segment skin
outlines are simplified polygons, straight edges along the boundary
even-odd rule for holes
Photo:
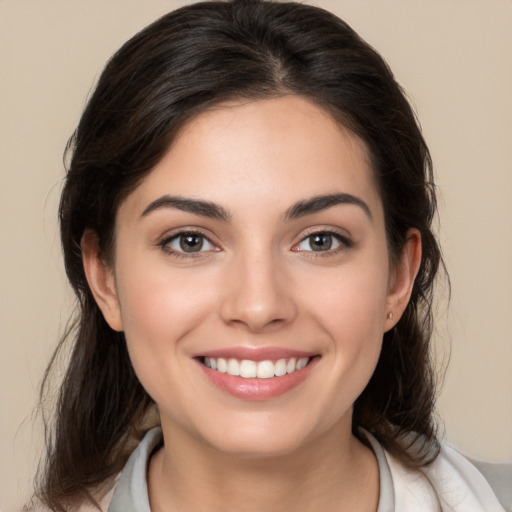
[[[421,242],[418,232],[411,230],[398,265],[392,266],[388,257],[383,208],[364,143],[348,130],[336,124],[324,110],[302,97],[287,96],[263,101],[226,104],[198,116],[186,125],[162,160],[120,206],[116,221],[116,245],[112,268],[99,258],[95,234],[86,231],[82,243],[86,275],[97,301],[111,327],[125,332],[129,353],[138,378],[159,407],[165,444],[151,459],[148,475],[151,510],[210,511],[376,511],[378,502],[378,469],[373,453],[351,433],[352,406],[373,373],[380,353],[383,333],[395,325],[406,306],[421,257]],[[306,378],[286,393],[264,400],[245,400],[221,390],[208,379],[196,356],[208,351],[236,347],[294,349],[318,355]],[[229,218],[212,218],[161,203],[165,195],[216,203]],[[334,205],[293,218],[286,215],[296,203],[331,194],[348,194],[359,201]],[[192,231],[205,235],[200,252],[184,254],[177,234]],[[313,251],[311,234],[332,232],[332,249]]]

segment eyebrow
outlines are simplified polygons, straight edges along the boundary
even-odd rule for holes
[[[361,199],[348,193],[334,193],[336,194],[321,195],[308,199],[300,201],[287,210],[285,216],[285,220],[292,220],[330,208],[339,205],[354,205],[360,207],[371,221],[373,218],[371,211],[367,204]]]
[[[173,208],[212,219],[228,222],[231,218],[231,214],[223,207],[212,202],[190,198],[186,198],[179,196],[164,195],[150,203],[143,212],[141,217],[145,217],[150,213],[156,210],[164,208]],[[285,221],[294,220],[304,216],[319,212],[337,205],[354,205],[360,207],[371,221],[373,218],[369,207],[363,200],[350,194],[342,193],[334,193],[336,194],[321,195],[308,199],[299,201],[287,210],[284,217]]]
[[[149,204],[142,213],[141,217],[146,217],[149,213],[162,208],[173,208],[212,219],[225,221],[229,221],[231,216],[227,210],[220,206],[211,202],[189,198],[185,198],[178,196],[164,195]]]

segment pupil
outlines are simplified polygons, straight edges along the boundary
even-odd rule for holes
[[[332,236],[328,234],[317,234],[312,237],[311,248],[312,246],[313,251],[322,251],[329,250],[332,245]]]
[[[185,252],[196,252],[200,251],[203,245],[203,240],[201,236],[192,234],[188,235],[183,235],[180,240],[180,245],[181,249]]]

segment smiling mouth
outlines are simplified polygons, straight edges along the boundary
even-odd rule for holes
[[[203,357],[202,362],[206,367],[218,372],[249,379],[253,378],[264,379],[269,379],[275,377],[280,377],[291,374],[301,370],[307,366],[312,358],[310,357],[280,359],[276,360],[271,360],[255,361],[247,359],[239,360],[232,358],[223,358]]]

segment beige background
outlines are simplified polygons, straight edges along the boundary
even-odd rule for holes
[[[441,237],[453,285],[453,296],[449,312],[440,309],[437,349],[441,359],[448,357],[451,342],[451,361],[439,402],[439,412],[445,423],[446,439],[468,454],[488,460],[512,462],[512,126],[512,2],[508,0],[319,0],[315,3],[337,12],[385,56],[415,105],[434,158],[441,194]],[[185,2],[156,0],[82,0],[0,0],[0,355],[0,395],[2,412],[0,419],[0,508],[13,511],[27,490],[40,447],[38,427],[33,430],[33,412],[42,371],[71,310],[69,292],[64,279],[55,219],[62,171],[62,150],[80,115],[85,100],[106,59],[125,40],[156,17]]]

